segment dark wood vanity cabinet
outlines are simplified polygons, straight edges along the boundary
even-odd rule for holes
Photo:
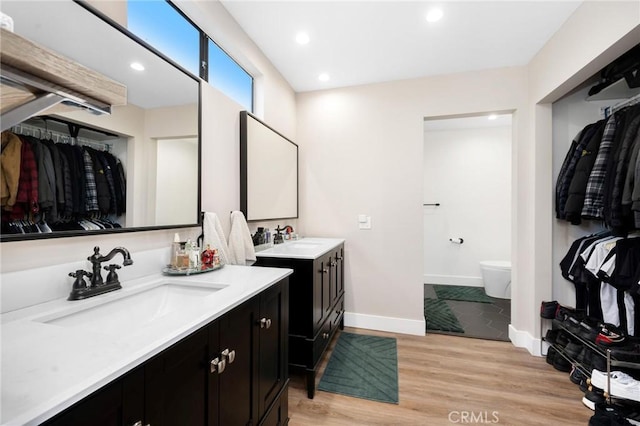
[[[308,397],[313,399],[315,392],[315,383],[317,368],[328,345],[337,330],[344,328],[344,244],[339,244],[326,253],[315,259],[307,259],[259,256],[256,262],[256,266],[284,267],[294,269],[293,274],[289,276],[290,283],[289,308],[289,367],[305,370],[306,376]]]
[[[142,365],[94,393],[45,423],[48,426],[146,426],[218,426],[229,425],[286,424],[288,420],[287,390],[288,386],[287,360],[288,348],[287,332],[288,322],[288,278],[281,281],[165,350]]]

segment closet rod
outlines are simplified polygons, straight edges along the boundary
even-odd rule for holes
[[[640,102],[640,93],[630,98],[611,106],[603,108],[604,114],[606,118],[617,111],[625,107],[634,105]]]
[[[20,123],[10,128],[10,131],[16,134],[37,137],[41,139],[48,137],[58,143],[69,143],[73,145],[78,144],[86,146],[89,146],[109,152],[111,153],[112,145],[108,143],[93,140],[82,137],[78,137],[74,138],[67,134],[52,130],[46,130],[40,127],[24,123]]]
[[[41,119],[46,122],[51,121],[67,125],[68,126],[72,126],[78,129],[83,129],[91,131],[96,133],[100,133],[110,137],[116,138],[120,136],[119,135],[108,132],[107,131],[90,127],[79,124],[66,120],[51,116],[45,115],[34,117],[32,119]]]

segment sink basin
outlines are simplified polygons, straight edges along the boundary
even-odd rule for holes
[[[321,245],[322,244],[317,243],[301,242],[291,242],[293,243],[288,243],[287,246],[288,247],[292,249],[312,249],[317,247]]]
[[[59,326],[88,329],[107,334],[120,333],[125,330],[146,325],[170,313],[182,308],[188,308],[191,304],[220,290],[225,287],[196,286],[173,283],[167,283],[99,305],[71,313],[67,312],[39,319],[38,322]]]

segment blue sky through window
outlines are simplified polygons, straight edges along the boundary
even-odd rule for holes
[[[200,34],[198,30],[167,2],[163,0],[128,0],[128,29],[139,37],[195,75],[199,77],[199,52]]]
[[[209,64],[208,65],[208,82],[223,92],[247,109],[248,111],[252,111],[253,78],[232,59],[218,46],[210,39],[208,45]]]

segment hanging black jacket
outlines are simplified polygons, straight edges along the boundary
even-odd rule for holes
[[[583,206],[587,183],[594,164],[603,134],[604,128],[604,119],[596,123],[597,128],[582,151],[576,165],[575,172],[570,184],[565,209],[565,219],[576,225],[581,223],[581,214]]]

